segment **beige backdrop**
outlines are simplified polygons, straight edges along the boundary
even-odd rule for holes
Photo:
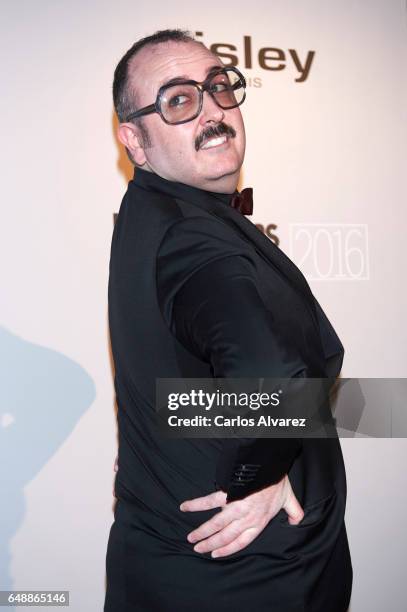
[[[0,589],[69,589],[74,612],[97,612],[103,608],[105,547],[111,522],[113,466],[116,445],[114,402],[107,328],[107,279],[113,212],[117,212],[131,169],[115,140],[111,90],[113,69],[123,53],[139,37],[165,27],[182,27],[203,33],[201,40],[234,57],[251,84],[243,109],[249,142],[241,185],[255,187],[254,219],[301,268],[345,345],[344,377],[403,377],[407,376],[404,273],[406,233],[406,12],[403,0],[307,0],[264,0],[224,2],[208,0],[200,7],[177,0],[167,3],[143,3],[127,0],[1,1],[2,120],[2,289],[0,455],[2,492],[0,534]],[[401,612],[404,608],[405,525],[407,440],[354,439],[342,441],[349,483],[347,521],[354,568],[353,612]]]

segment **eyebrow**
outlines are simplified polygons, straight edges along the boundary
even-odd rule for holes
[[[191,76],[185,75],[179,75],[181,76],[174,77],[168,80],[165,79],[159,84],[159,88],[165,85],[169,85],[176,84],[181,82],[195,80],[190,77]],[[206,75],[207,77],[213,72],[215,72],[225,67],[223,66],[218,64],[212,66],[207,69]]]

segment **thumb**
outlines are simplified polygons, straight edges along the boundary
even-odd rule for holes
[[[303,519],[304,515],[304,511],[302,507],[298,501],[295,495],[290,486],[290,490],[287,496],[286,501],[284,505],[284,509],[288,515],[288,521],[290,525],[295,525],[299,523]]]

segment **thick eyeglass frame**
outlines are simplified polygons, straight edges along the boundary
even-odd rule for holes
[[[158,113],[163,121],[169,125],[179,125],[190,121],[196,118],[201,112],[203,104],[203,94],[205,91],[209,94],[219,107],[225,110],[235,108],[241,105],[244,101],[246,97],[246,82],[245,78],[237,68],[228,66],[215,71],[211,71],[207,77],[203,82],[198,82],[194,80],[182,80],[165,84],[159,89],[155,103],[149,105],[131,113],[127,116],[126,121],[131,121],[142,116],[154,113]],[[163,115],[161,108],[161,100],[166,90],[177,85],[193,85],[199,90],[199,105],[195,114],[189,118],[180,121],[172,122],[167,120]],[[226,74],[229,72],[233,72],[241,79],[232,85],[231,90],[243,88],[243,97],[241,101],[231,106],[223,106],[217,101],[215,92],[211,91],[210,85],[213,79],[220,74]]]

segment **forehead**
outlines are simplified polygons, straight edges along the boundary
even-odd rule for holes
[[[129,66],[129,71],[134,89],[137,93],[137,98],[141,101],[149,103],[152,99],[146,102],[146,98],[155,98],[159,87],[171,79],[178,77],[187,78],[199,81],[203,81],[212,67],[217,65],[223,66],[221,60],[200,43],[196,42],[181,43],[172,41],[155,45],[149,45],[140,50]]]

